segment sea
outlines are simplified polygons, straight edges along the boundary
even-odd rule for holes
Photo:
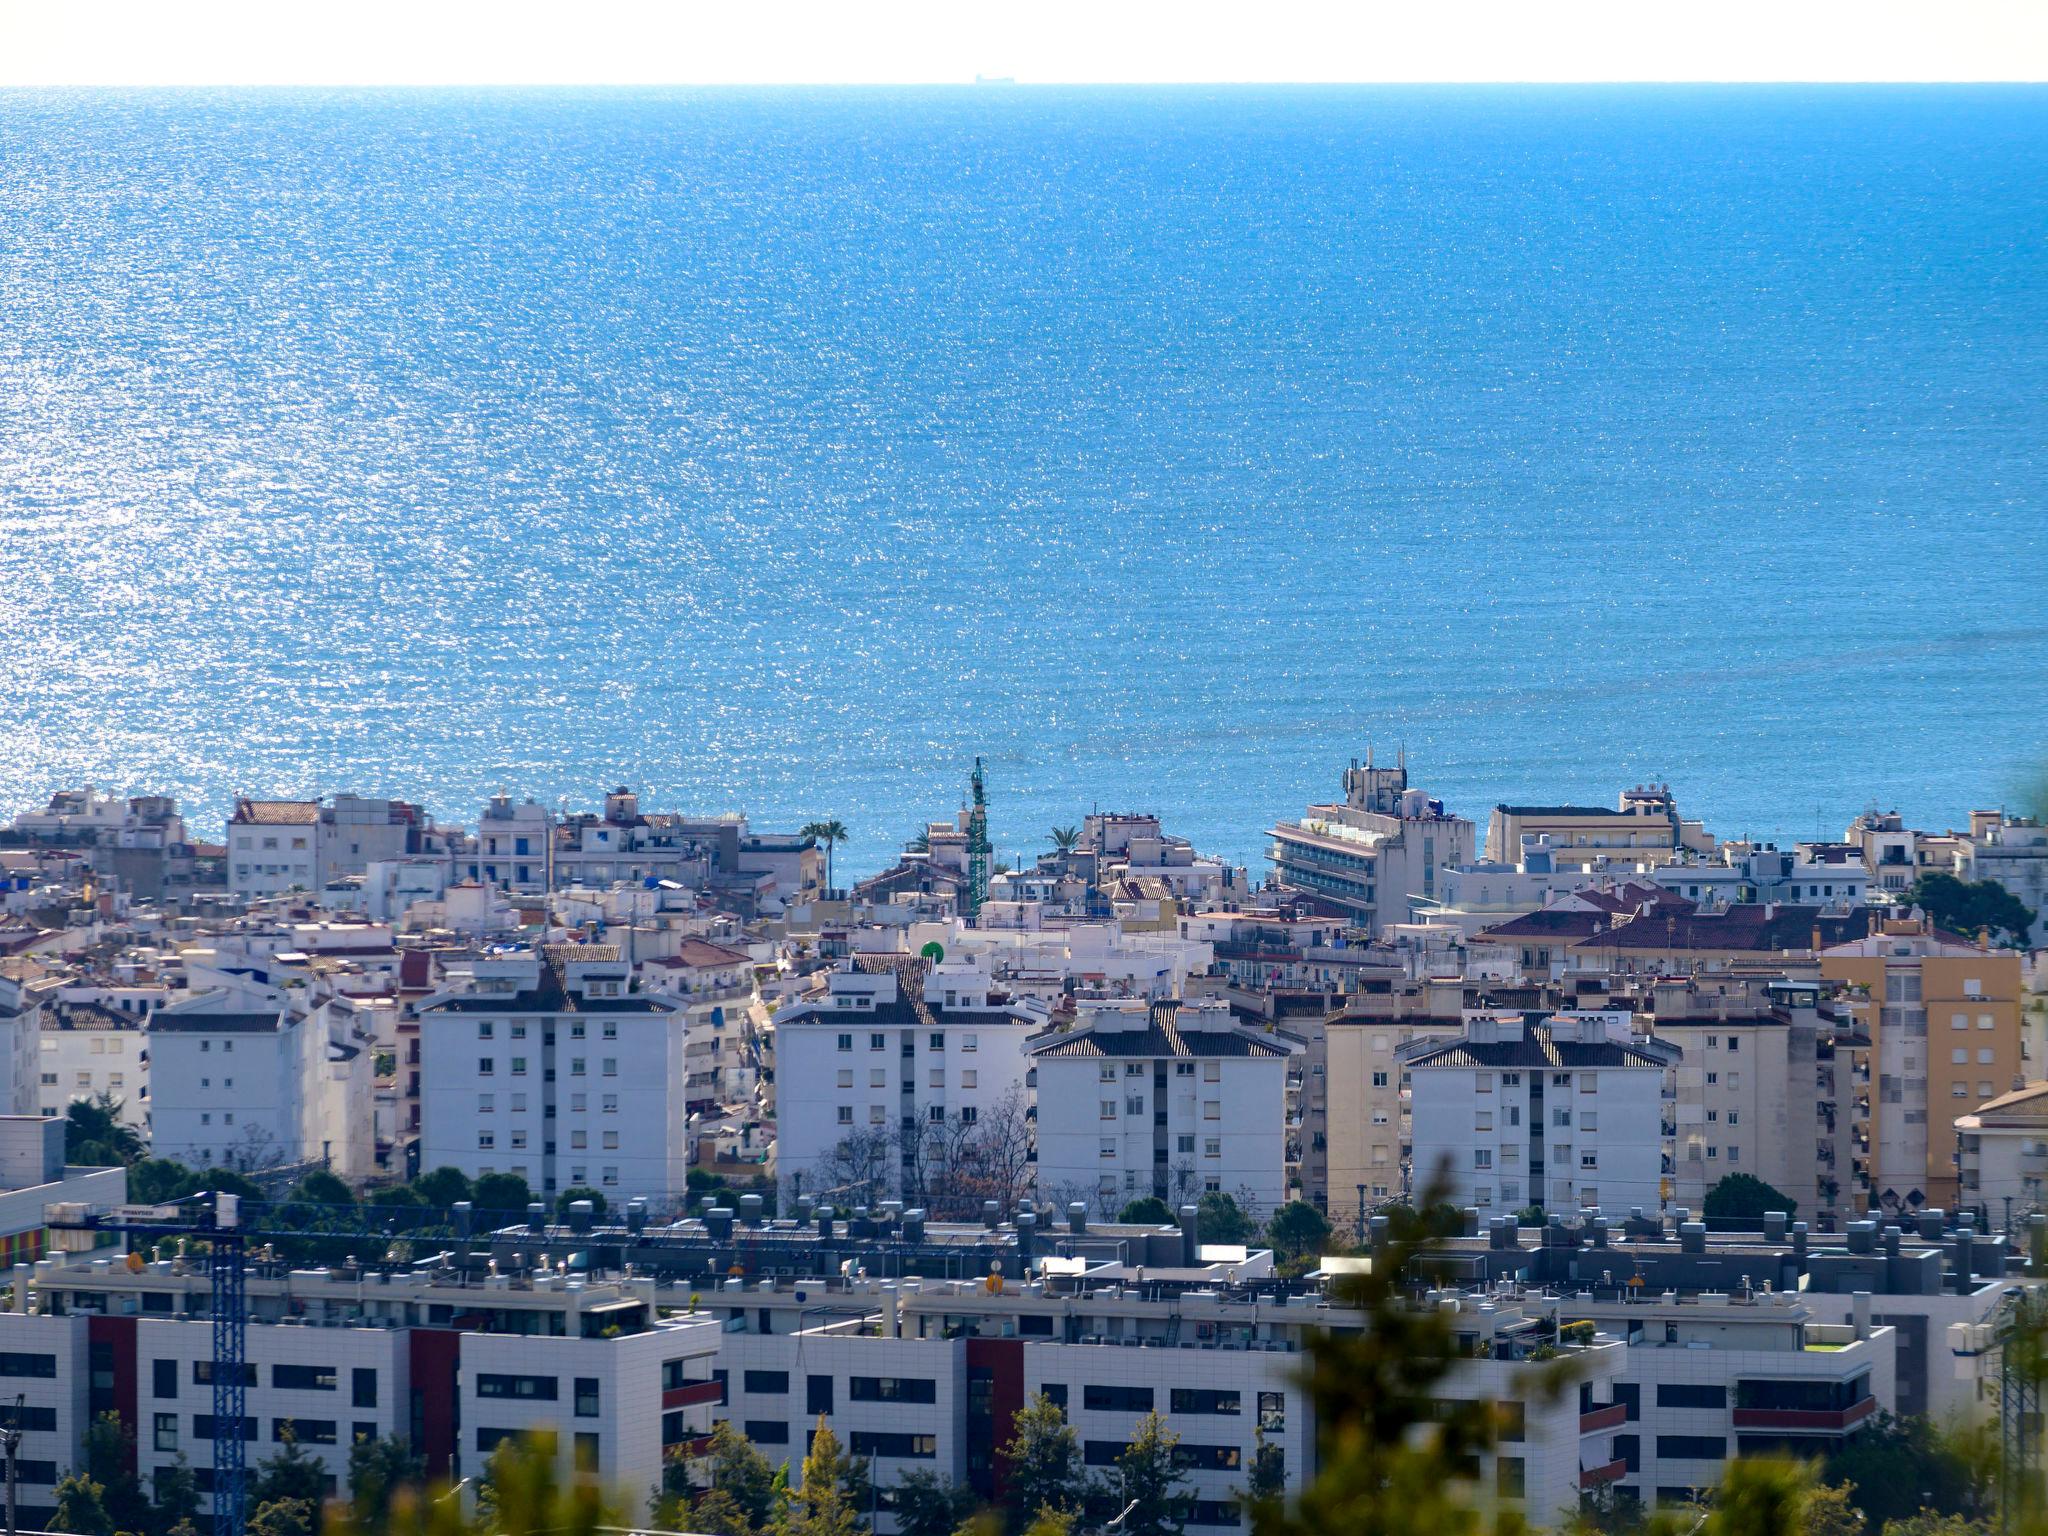
[[[878,869],[926,820],[953,814],[981,757],[999,857],[1026,859],[1090,809],[1153,810],[1200,848],[1260,867],[1266,826],[1332,795],[1350,758],[1404,754],[1414,783],[1481,822],[1494,802],[1600,801],[1654,780],[1722,836],[1830,837],[1873,804],[1933,828],[2013,799],[2048,756],[2048,91],[2033,88],[1075,89],[0,93],[0,818],[73,784],[176,795],[208,838],[238,795],[392,794],[468,823],[495,790],[585,808],[622,783],[651,806],[847,824],[841,873]]]

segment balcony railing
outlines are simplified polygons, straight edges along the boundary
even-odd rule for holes
[[[1618,1458],[1600,1466],[1582,1469],[1580,1480],[1580,1489],[1591,1489],[1617,1481],[1627,1474],[1626,1459]]]
[[[1580,1417],[1580,1431],[1582,1435],[1604,1430],[1620,1428],[1627,1420],[1627,1405],[1623,1403],[1614,1403],[1583,1412]]]
[[[1877,1401],[1873,1395],[1840,1410],[1810,1410],[1739,1408],[1733,1409],[1733,1424],[1738,1429],[1774,1429],[1788,1431],[1841,1432],[1876,1412]]]

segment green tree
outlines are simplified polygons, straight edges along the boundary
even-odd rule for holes
[[[471,1180],[458,1168],[443,1166],[421,1175],[412,1185],[426,1206],[446,1209],[456,1203],[473,1200]]]
[[[154,1476],[153,1505],[148,1529],[158,1536],[169,1536],[181,1526],[196,1526],[199,1517],[200,1499],[196,1476],[181,1452],[170,1465],[158,1469]]]
[[[1866,1536],[1866,1521],[1853,1501],[1853,1489],[1846,1485],[1820,1484],[1810,1490],[1803,1512],[1799,1536]]]
[[[105,1091],[89,1098],[72,1100],[67,1109],[65,1161],[72,1164],[103,1167],[132,1167],[146,1157],[146,1148],[137,1132],[120,1121],[122,1102]]]
[[[1989,929],[1997,941],[2010,944],[2023,944],[2037,915],[1997,881],[1964,882],[1952,874],[1935,872],[1920,875],[1908,893],[1909,902],[1923,910],[1937,925],[1971,938],[1981,929]]]
[[[220,1167],[209,1167],[194,1175],[194,1190],[233,1194],[243,1199],[260,1202],[265,1199],[263,1190],[240,1172]]]
[[[1991,1536],[1992,1527],[1985,1522],[1954,1514],[1939,1514],[1931,1510],[1923,1510],[1914,1515],[1887,1521],[1882,1528],[1882,1536]]]
[[[1283,1447],[1267,1442],[1262,1428],[1255,1428],[1254,1448],[1248,1472],[1248,1480],[1241,1501],[1252,1514],[1255,1522],[1260,1511],[1274,1512],[1285,1495],[1285,1456]]]
[[[1321,1254],[1333,1228],[1326,1216],[1312,1204],[1297,1199],[1281,1207],[1268,1223],[1268,1238],[1277,1254],[1290,1259]]]
[[[858,1512],[845,1491],[849,1470],[838,1438],[821,1412],[817,1420],[809,1451],[804,1458],[801,1485],[792,1490],[775,1523],[776,1536],[852,1536],[863,1529]]]
[[[425,1461],[404,1439],[395,1437],[358,1436],[351,1445],[347,1473],[347,1487],[354,1519],[367,1526],[381,1525],[387,1520],[393,1499],[400,1489],[422,1485],[425,1475]]]
[[[1853,1485],[1855,1502],[1873,1529],[1881,1532],[1890,1521],[1911,1519],[1925,1511],[1974,1517],[1989,1507],[1989,1475],[1974,1445],[1966,1439],[1942,1435],[1925,1417],[1897,1417],[1883,1411],[1823,1464],[1824,1480]]]
[[[346,1183],[327,1168],[314,1169],[300,1179],[288,1197],[289,1201],[334,1206],[354,1206],[356,1202],[354,1193]]]
[[[86,1477],[100,1487],[102,1503],[116,1530],[130,1532],[147,1530],[151,1515],[149,1500],[132,1468],[134,1461],[134,1438],[116,1412],[106,1411],[93,1419],[81,1440]]]
[[[1121,1529],[1127,1536],[1182,1536],[1184,1529],[1184,1497],[1190,1485],[1177,1463],[1178,1438],[1155,1411],[1142,1418],[1107,1483],[1118,1509],[1129,1509]]]
[[[1750,1174],[1738,1173],[1723,1176],[1705,1195],[1703,1209],[1707,1219],[1759,1221],[1768,1212],[1781,1212],[1790,1217],[1795,1213],[1797,1203],[1769,1184]]]
[[[1219,1190],[1203,1193],[1197,1203],[1199,1233],[1202,1241],[1223,1244],[1248,1244],[1258,1236],[1258,1227],[1239,1207],[1233,1197]]]
[[[604,1195],[597,1190],[584,1186],[573,1186],[562,1191],[558,1197],[555,1208],[557,1220],[566,1223],[569,1218],[571,1208],[574,1203],[586,1200],[591,1203],[594,1217],[601,1217],[606,1213],[607,1203]]]
[[[707,1457],[711,1487],[737,1508],[749,1531],[767,1529],[775,1507],[775,1467],[732,1422],[721,1420],[714,1428]],[[668,1500],[660,1509],[671,1513],[684,1507],[690,1495],[690,1462],[679,1455],[664,1463],[664,1494]],[[658,1522],[674,1530],[677,1523],[658,1512]],[[696,1518],[702,1524],[703,1518],[701,1503]]]
[[[127,1176],[129,1198],[139,1204],[157,1204],[179,1199],[196,1192],[200,1187],[192,1170],[173,1160],[152,1158],[145,1158],[130,1167]]]
[[[253,1509],[268,1503],[306,1502],[317,1512],[325,1498],[326,1475],[321,1462],[303,1451],[288,1421],[283,1429],[283,1448],[251,1470],[246,1496],[248,1508]]]
[[[1049,836],[1057,852],[1063,855],[1070,853],[1077,847],[1081,836],[1079,829],[1070,824],[1065,826],[1056,825],[1050,829]]]
[[[104,1488],[83,1471],[75,1471],[59,1480],[55,1488],[55,1506],[50,1528],[77,1536],[113,1536],[115,1528],[104,1503]]]
[[[420,1192],[416,1185],[396,1185],[370,1191],[365,1198],[365,1206],[373,1210],[417,1210],[429,1207],[430,1203]]]
[[[1012,1438],[1000,1453],[1005,1464],[1005,1506],[1012,1530],[1022,1530],[1042,1509],[1072,1516],[1082,1508],[1088,1483],[1077,1436],[1059,1407],[1041,1392],[1013,1418]]]
[[[254,1511],[246,1521],[247,1536],[314,1536],[319,1528],[320,1504],[313,1500],[284,1498],[254,1504]]]
[[[1340,1531],[1385,1536],[1473,1536],[1511,1524],[1487,1522],[1474,1484],[1481,1457],[1495,1445],[1499,1419],[1492,1401],[1447,1398],[1438,1389],[1462,1356],[1449,1313],[1409,1304],[1407,1271],[1429,1247],[1459,1230],[1434,1189],[1419,1202],[1421,1209],[1390,1208],[1385,1239],[1368,1271],[1345,1277],[1335,1298],[1362,1314],[1361,1328],[1318,1335],[1308,1345],[1311,1367],[1304,1377],[1316,1427],[1316,1476],[1291,1499],[1253,1510],[1253,1536],[1317,1536]],[[1554,1366],[1531,1368],[1517,1385],[1520,1397],[1554,1400],[1571,1378],[1569,1355]],[[1431,1429],[1418,1439],[1410,1433],[1420,1423]]]
[[[480,1175],[474,1182],[472,1200],[477,1210],[484,1212],[516,1212],[523,1216],[533,1197],[526,1181],[521,1175],[495,1171]]]
[[[1172,1223],[1174,1219],[1173,1213],[1165,1201],[1155,1196],[1146,1196],[1129,1202],[1120,1211],[1118,1219],[1120,1223],[1146,1225],[1163,1225]]]
[[[692,1507],[685,1504],[666,1505],[658,1497],[654,1509],[656,1519],[668,1529],[685,1529],[703,1536],[756,1536],[762,1528],[751,1521],[736,1499],[725,1490],[714,1488],[701,1496]]]
[[[893,1487],[893,1503],[899,1536],[950,1536],[974,1514],[978,1503],[971,1489],[964,1488],[935,1472],[915,1469],[901,1476]]]

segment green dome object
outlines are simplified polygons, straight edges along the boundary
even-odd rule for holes
[[[919,953],[935,965],[944,962],[945,952],[943,945],[936,941],[926,942]]]

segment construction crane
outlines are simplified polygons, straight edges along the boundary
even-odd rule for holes
[[[544,1207],[530,1206],[524,1213],[492,1213],[504,1219],[479,1227],[475,1210],[464,1202],[449,1208],[332,1206],[301,1201],[283,1205],[244,1200],[232,1193],[210,1192],[163,1205],[120,1207],[103,1214],[54,1207],[46,1225],[53,1229],[117,1235],[148,1245],[179,1238],[205,1242],[211,1285],[212,1498],[214,1536],[244,1536],[247,1477],[245,1443],[241,1430],[246,1414],[248,1308],[246,1290],[248,1246],[322,1239],[377,1245],[378,1262],[388,1262],[393,1245],[425,1241],[464,1245],[476,1234],[525,1223],[531,1231],[544,1228]]]

